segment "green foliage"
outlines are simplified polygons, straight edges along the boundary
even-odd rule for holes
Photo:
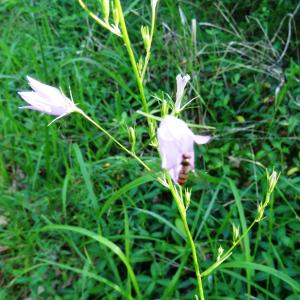
[[[147,124],[145,118],[136,111],[142,108],[136,84],[125,48],[120,40],[95,24],[75,1],[21,1],[5,0],[0,8],[1,29],[0,36],[0,212],[0,231],[0,299],[135,299],[140,290],[143,299],[193,299],[196,289],[192,260],[181,221],[171,195],[160,186],[132,159],[78,115],[71,115],[47,127],[52,118],[32,111],[23,111],[16,109],[23,104],[15,92],[28,89],[24,79],[27,74],[54,86],[60,86],[67,95],[70,87],[74,101],[129,149],[128,127],[136,128],[136,151],[157,172],[160,162],[157,152],[147,144]],[[299,284],[300,264],[299,240],[300,158],[299,150],[300,88],[299,34],[296,28],[300,13],[293,1],[200,1],[180,1],[166,0],[159,3],[158,18],[148,70],[145,75],[147,100],[153,113],[158,112],[160,105],[156,97],[175,97],[175,77],[180,71],[191,74],[191,84],[187,89],[186,100],[196,97],[180,116],[190,123],[210,125],[216,127],[212,143],[197,149],[195,174],[190,176],[187,186],[194,190],[187,218],[194,237],[202,272],[216,261],[220,244],[226,250],[232,246],[232,224],[239,226],[242,234],[256,216],[258,202],[263,200],[267,188],[263,166],[280,171],[281,176],[263,220],[257,224],[225,263],[204,279],[204,289],[208,299],[247,299],[247,294],[260,299],[298,299],[300,294]],[[150,1],[122,1],[131,41],[139,53],[145,51],[139,30],[141,25],[150,25]],[[196,43],[190,26],[193,17],[197,21]],[[99,0],[90,5],[101,15]]]

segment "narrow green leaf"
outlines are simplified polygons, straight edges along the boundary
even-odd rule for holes
[[[261,291],[271,298],[277,300],[281,300],[281,299],[269,291],[257,284],[252,281],[251,284],[254,288]],[[220,271],[224,273],[229,275],[231,277],[237,278],[237,279],[247,283],[247,279],[243,276],[232,271],[231,271],[224,269],[220,269]]]
[[[43,262],[47,265],[51,265],[62,269],[71,271],[85,277],[91,278],[110,287],[121,294],[122,295],[127,299],[133,299],[127,292],[122,289],[116,284],[107,279],[92,272],[88,271],[84,268],[80,269],[63,264],[43,259],[37,259]]]
[[[181,237],[185,240],[186,240],[186,236],[182,234],[181,230],[177,229],[173,224],[161,216],[153,212],[147,210],[136,208],[134,209],[140,212],[142,212],[151,216],[155,218],[166,225],[179,235]]]
[[[300,292],[300,284],[295,280],[290,277],[290,276],[283,272],[267,266],[255,263],[248,262],[242,261],[232,261],[234,262],[229,262],[221,264],[220,269],[238,268],[242,268],[261,271],[274,276],[285,282],[292,287],[295,291]]]
[[[102,217],[105,212],[112,206],[113,202],[120,198],[122,194],[123,194],[134,188],[135,188],[147,182],[152,181],[153,181],[153,176],[147,174],[147,175],[142,176],[131,182],[125,185],[121,188],[115,192],[111,194],[111,195],[105,202],[102,206],[102,208],[100,212],[100,217]]]
[[[238,190],[234,182],[229,178],[227,178],[230,187],[234,196],[235,201],[238,211],[242,229],[243,234],[247,231],[247,225],[244,210],[241,202],[241,198]],[[248,234],[243,238],[245,253],[245,259],[247,262],[251,262],[250,251],[250,243]],[[246,267],[247,280],[248,300],[251,294],[251,271],[247,268]]]
[[[118,246],[104,237],[81,227],[72,226],[66,225],[58,225],[52,224],[54,225],[48,225],[43,228],[42,231],[58,231],[56,230],[69,231],[74,232],[88,237],[98,242],[102,245],[108,248],[117,255],[124,264],[126,267],[129,275],[131,279],[133,285],[138,296],[139,298],[140,292],[139,287],[137,282],[136,277],[130,264],[128,261],[126,256]]]
[[[65,220],[67,216],[66,212],[67,202],[67,195],[69,179],[69,173],[67,173],[64,180],[63,184],[62,195],[62,209]]]
[[[77,160],[79,164],[82,175],[88,192],[90,201],[91,201],[93,208],[96,209],[97,207],[97,203],[98,201],[93,189],[93,185],[90,177],[85,164],[82,154],[78,145],[74,143],[73,147],[76,155]]]

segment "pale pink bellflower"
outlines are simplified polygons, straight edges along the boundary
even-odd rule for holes
[[[195,166],[194,159],[194,143],[199,144],[205,144],[209,142],[211,136],[206,136],[196,135],[191,131],[185,122],[173,116],[167,115],[161,122],[159,127],[157,131],[157,135],[159,146],[159,150],[161,155],[162,163],[161,167],[167,170],[175,183],[178,183],[178,179],[182,166],[182,162],[184,157],[190,157],[190,170],[194,171]]]
[[[61,118],[71,113],[77,111],[77,112],[81,110],[77,107],[74,102],[65,96],[60,90],[56,88],[42,83],[28,76],[26,77],[28,82],[33,91],[27,91],[18,93],[21,97],[24,100],[30,105],[19,107],[21,109],[29,109],[34,110],[51,115],[58,116],[49,125],[56,120]]]

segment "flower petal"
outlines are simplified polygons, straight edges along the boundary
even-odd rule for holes
[[[173,116],[166,116],[161,122],[159,127],[157,131],[157,135],[162,162],[162,168],[167,169],[174,182],[177,183],[178,181],[179,174],[182,168],[182,161],[184,156],[189,157],[190,170],[194,171],[195,166],[194,149],[194,141],[198,144],[205,144],[210,140],[211,136],[206,136],[194,135],[185,122]]]
[[[20,107],[17,108],[21,109],[26,109],[38,111],[40,112],[49,114],[48,112],[43,110],[43,108],[40,108],[32,106],[24,106]]]
[[[166,143],[160,142],[160,146],[162,159],[162,168],[165,169],[169,169],[174,167],[179,164],[180,164],[182,155],[180,151],[170,143]]]
[[[72,101],[62,94],[60,90],[56,88],[42,83],[36,80],[29,76],[26,76],[26,77],[31,88],[37,93],[41,96],[48,100],[51,104],[52,105],[56,105],[60,106],[64,103],[67,104]]]
[[[194,135],[193,138],[194,142],[198,144],[205,144],[209,142],[211,138],[211,136],[204,136],[198,135]]]
[[[42,83],[28,76],[27,77],[29,84],[34,91],[26,92],[19,92],[19,94],[24,100],[30,104],[30,106],[25,106],[21,108],[23,109],[25,108],[35,110],[56,116],[64,116],[75,111],[80,111],[76,106],[73,101],[68,98],[56,88]]]
[[[181,74],[179,74],[176,76],[177,88],[176,95],[175,110],[178,111],[180,110],[181,104],[181,100],[183,96],[185,87],[187,83],[190,79],[190,77],[188,74],[184,76],[181,76]]]
[[[50,106],[45,103],[44,99],[40,97],[37,93],[33,92],[21,92],[17,93],[21,96],[21,98],[31,105],[31,106],[36,108],[36,110],[50,114],[51,114],[51,110]]]

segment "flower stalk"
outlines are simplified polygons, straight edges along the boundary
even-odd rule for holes
[[[150,34],[148,40],[148,44],[146,48],[146,54],[144,63],[143,68],[141,72],[141,80],[143,83],[148,64],[150,60],[151,52],[151,47],[154,33],[156,18],[156,9],[157,1],[152,1],[152,12],[151,27]]]
[[[145,94],[142,77],[141,77],[139,73],[138,66],[135,59],[131,44],[128,34],[123,12],[121,5],[120,0],[116,0],[115,3],[116,9],[118,13],[120,25],[121,27],[122,37],[126,47],[129,57],[136,79],[140,94],[142,102],[143,109],[145,113],[149,114],[149,110],[148,105]],[[154,125],[149,117],[147,117],[148,127],[149,127],[150,139],[151,139],[156,136],[155,135],[155,130]]]
[[[257,214],[254,220],[251,224],[239,238],[235,240],[230,248],[226,252],[226,253],[218,257],[217,261],[213,264],[207,269],[203,272],[201,274],[202,278],[207,276],[212,272],[225,260],[231,255],[233,250],[245,237],[255,224],[261,221],[263,217],[264,211],[268,204],[271,196],[274,190],[279,178],[279,176],[276,171],[272,171],[271,177],[269,174],[267,170],[266,169],[267,179],[268,189],[265,196],[264,201],[258,205],[258,209]]]
[[[80,109],[77,111],[87,120],[95,126],[101,131],[110,139],[124,151],[135,159],[144,167],[146,171],[151,172],[153,172],[152,171],[149,166],[140,159],[136,154],[129,150],[116,139],[105,129],[101,126],[85,113]]]
[[[110,25],[108,21],[109,13],[109,4],[104,4],[104,6],[106,5],[104,14],[105,18],[105,21],[104,21],[91,11],[89,10],[87,6],[83,0],[78,0],[79,3],[82,8],[87,12],[89,16],[95,20],[99,25],[108,30],[112,33],[120,37],[122,37],[122,33],[121,35],[119,28],[116,26],[119,24],[111,25]]]
[[[187,238],[189,244],[191,248],[193,260],[194,268],[196,275],[198,291],[200,298],[200,300],[205,300],[204,295],[202,281],[197,255],[195,244],[190,230],[187,222],[186,213],[187,209],[184,205],[184,201],[183,200],[180,196],[176,188],[173,183],[171,178],[169,174],[167,174],[167,176],[169,187],[170,190],[177,206],[181,219],[183,223]]]

